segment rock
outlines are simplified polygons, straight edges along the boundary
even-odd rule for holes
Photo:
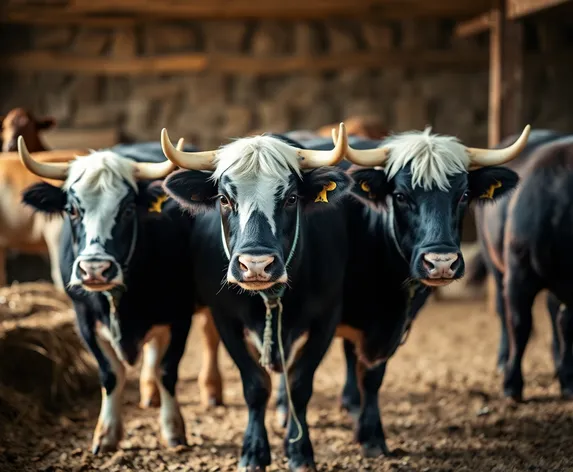
[[[243,106],[238,106],[227,106],[224,111],[225,115],[225,125],[222,130],[222,135],[226,137],[239,137],[248,133],[252,125],[252,113],[249,107]]]
[[[207,52],[228,53],[235,53],[240,52],[243,48],[243,43],[247,29],[247,23],[239,21],[234,21],[223,20],[219,21],[208,21],[202,22],[203,33]]]
[[[72,52],[88,56],[96,56],[101,55],[108,46],[111,40],[111,34],[106,30],[97,30],[84,28],[79,31],[74,40],[71,48]]]
[[[194,51],[198,49],[199,43],[199,35],[194,27],[187,25],[162,24],[160,25],[151,25],[143,28],[143,45],[145,54],[154,55],[177,52],[190,51]]]
[[[356,50],[358,45],[357,40],[357,33],[353,24],[346,20],[343,22],[330,22],[326,25],[329,48],[329,53],[338,53],[351,52]]]
[[[297,22],[294,27],[294,49],[295,54],[300,56],[305,55],[313,55],[319,53],[321,49],[320,39],[319,34],[315,27],[310,22]]]
[[[364,22],[362,29],[365,40],[370,49],[377,51],[387,51],[392,49],[394,41],[394,34],[392,28],[386,23],[377,21],[375,22]]]
[[[251,54],[256,57],[270,57],[280,55],[288,52],[289,47],[292,43],[291,36],[289,29],[282,23],[271,21],[265,21],[259,25],[253,35],[251,45]]]
[[[73,33],[71,27],[39,27],[34,30],[34,40],[33,40],[35,48],[42,49],[61,49],[69,45],[73,37]]]

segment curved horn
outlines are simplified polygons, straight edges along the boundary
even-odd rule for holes
[[[318,150],[297,149],[297,153],[299,157],[299,164],[301,169],[306,169],[324,166],[334,166],[341,162],[345,155],[348,144],[348,138],[344,123],[340,123],[337,139],[334,139],[335,145],[334,149],[330,151]],[[335,132],[333,128],[333,137]]]
[[[389,152],[387,148],[377,148],[365,150],[358,150],[351,148],[348,143],[346,151],[346,159],[354,164],[365,167],[370,167],[383,166],[389,156]],[[333,127],[332,132],[333,143],[337,141],[337,132]]]
[[[32,158],[25,144],[23,137],[19,135],[18,140],[18,153],[23,164],[29,171],[38,176],[50,179],[66,181],[69,165],[66,163],[44,163],[36,161]]]
[[[527,125],[520,136],[515,143],[503,149],[492,149],[466,148],[470,158],[470,169],[476,169],[482,167],[501,165],[506,163],[516,158],[526,145],[530,132],[531,126]]]
[[[135,178],[143,180],[153,180],[160,179],[166,176],[174,170],[175,170],[176,166],[171,160],[167,159],[163,162],[157,163],[139,162],[135,163]],[[184,139],[180,138],[178,142],[176,150],[178,151],[182,151],[184,143]]]
[[[189,152],[185,152],[174,147],[170,140],[166,129],[163,127],[161,134],[161,143],[163,151],[168,160],[177,166],[191,170],[214,170],[213,160],[217,151]]]

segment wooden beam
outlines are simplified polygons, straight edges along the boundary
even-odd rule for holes
[[[489,0],[462,1],[458,0],[443,0],[431,2],[424,0],[309,0],[237,0],[198,0],[183,2],[179,0],[87,0],[69,0],[55,6],[41,6],[28,3],[24,0],[7,5],[4,12],[5,21],[32,22],[45,22],[52,21],[56,23],[76,21],[102,21],[102,26],[108,17],[112,22],[126,16],[146,20],[174,19],[179,20],[202,19],[272,18],[291,19],[322,19],[326,17],[368,17],[375,15],[388,19],[399,19],[417,17],[443,17],[456,18],[474,15],[487,9],[489,5]]]
[[[570,1],[571,0],[505,0],[506,3],[505,18],[509,20],[516,20],[523,17],[545,9],[552,8]],[[485,13],[472,19],[458,23],[453,30],[456,37],[467,37],[487,31],[491,26],[489,19],[489,13]]]
[[[494,0],[495,8],[491,11],[490,42],[489,88],[488,145],[490,148],[496,146],[499,142],[501,138],[501,109],[502,87],[502,44],[504,19],[503,0]]]
[[[65,129],[58,128],[44,132],[42,136],[49,148],[54,149],[64,149],[87,148],[99,149],[113,146],[119,142],[119,134],[118,130],[114,128],[100,129]]]
[[[306,72],[318,72],[331,70],[394,67],[435,68],[447,67],[462,68],[484,68],[487,64],[486,54],[468,54],[456,51],[429,50],[410,54],[404,51],[345,53],[320,56],[293,56],[266,58],[259,58],[245,55],[197,54],[186,53],[152,57],[137,57],[117,59],[109,57],[86,57],[73,54],[50,51],[32,51],[0,57],[4,70],[27,71],[56,71],[66,73],[109,75],[131,75],[212,71],[222,73],[230,73],[267,76]]]
[[[525,123],[522,120],[524,84],[524,59],[523,26],[521,22],[517,21],[506,21],[503,28],[502,77],[501,135],[502,137],[521,132]]]

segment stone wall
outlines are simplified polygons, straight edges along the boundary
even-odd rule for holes
[[[127,138],[138,140],[157,140],[162,127],[167,126],[172,137],[182,136],[204,147],[217,146],[227,138],[243,135],[253,129],[280,131],[290,129],[315,129],[353,114],[372,113],[380,115],[390,129],[398,131],[432,125],[437,132],[457,135],[472,145],[485,145],[487,141],[488,70],[462,70],[458,68],[423,70],[391,66],[375,70],[349,70],[337,72],[263,77],[241,74],[198,73],[120,77],[55,73],[14,73],[0,69],[0,113],[16,106],[27,106],[38,112],[55,116],[61,127],[97,128],[117,126]],[[458,41],[451,35],[452,21],[431,22],[413,21],[377,23],[345,21],[341,22],[210,21],[145,25],[135,27],[135,47],[137,54],[152,55],[187,52],[247,54],[257,57],[270,57],[283,54],[300,55],[365,51],[401,51],[405,54],[420,54],[425,50],[461,51],[462,55],[488,51],[487,36]],[[125,43],[116,41],[116,29],[77,27],[16,27],[4,28],[0,46],[4,51],[47,50],[91,56],[121,54]],[[573,67],[528,67],[523,121],[537,126],[571,129],[573,123],[571,82]],[[533,33],[533,49],[543,47],[542,41]]]

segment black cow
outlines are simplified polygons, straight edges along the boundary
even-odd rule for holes
[[[60,267],[67,294],[72,299],[81,336],[98,363],[102,388],[102,405],[93,440],[92,452],[115,450],[122,436],[121,402],[125,381],[125,364],[134,365],[145,344],[146,352],[141,377],[154,389],[157,384],[161,400],[161,436],[167,446],[186,444],[185,431],[175,392],[178,366],[184,351],[195,303],[188,266],[182,263],[183,258],[191,259],[189,240],[190,225],[174,201],[167,201],[159,184],[152,180],[162,178],[174,169],[172,162],[144,163],[125,158],[108,150],[96,152],[63,165],[40,163],[32,159],[21,137],[19,143],[20,156],[25,166],[37,176],[65,181],[61,189],[46,183],[35,184],[23,193],[23,202],[46,214],[64,213],[64,221],[60,249]]]
[[[287,372],[294,414],[289,423],[285,448],[291,470],[315,470],[314,457],[306,420],[307,405],[311,396],[314,373],[330,343],[340,319],[344,275],[348,249],[344,213],[335,210],[337,204],[349,189],[351,180],[340,168],[324,167],[343,159],[346,135],[342,132],[334,151],[317,152],[295,148],[270,135],[239,139],[215,151],[196,153],[176,152],[164,131],[162,137],[165,154],[179,167],[190,169],[173,173],[164,182],[165,190],[186,209],[196,214],[193,220],[192,247],[194,255],[195,288],[200,303],[209,307],[225,346],[240,371],[249,414],[239,466],[243,470],[265,470],[272,460],[264,422],[266,406],[271,392],[270,371]]]
[[[531,308],[535,296],[544,288],[549,290],[547,305],[551,317],[553,332],[553,358],[563,397],[573,397],[573,318],[570,311],[571,307],[569,257],[571,253],[569,242],[573,233],[573,221],[569,209],[573,203],[573,138],[554,131],[539,130],[531,134],[530,140],[521,157],[508,165],[520,176],[521,181],[517,191],[512,195],[500,199],[497,205],[477,208],[475,215],[481,249],[475,264],[483,263],[487,271],[476,271],[482,277],[490,271],[496,283],[496,305],[501,324],[501,332],[498,356],[498,369],[504,371],[503,394],[518,401],[522,400],[523,382],[521,363],[532,327]],[[515,139],[512,135],[505,142]]]
[[[337,334],[345,339],[344,348],[347,364],[346,380],[343,391],[343,406],[357,419],[356,437],[366,456],[389,455],[381,422],[378,401],[378,392],[382,384],[387,362],[407,336],[412,322],[434,287],[446,285],[464,276],[464,263],[460,249],[462,221],[470,201],[490,202],[514,188],[517,182],[517,175],[510,170],[491,166],[513,159],[525,145],[529,131],[528,126],[520,139],[508,149],[495,151],[465,148],[456,138],[430,134],[430,130],[402,133],[385,140],[375,149],[360,151],[349,147],[346,158],[361,167],[352,166],[348,171],[355,182],[352,195],[345,203],[350,249],[344,292],[344,308]],[[285,401],[282,393],[279,398],[280,419],[284,416]]]

